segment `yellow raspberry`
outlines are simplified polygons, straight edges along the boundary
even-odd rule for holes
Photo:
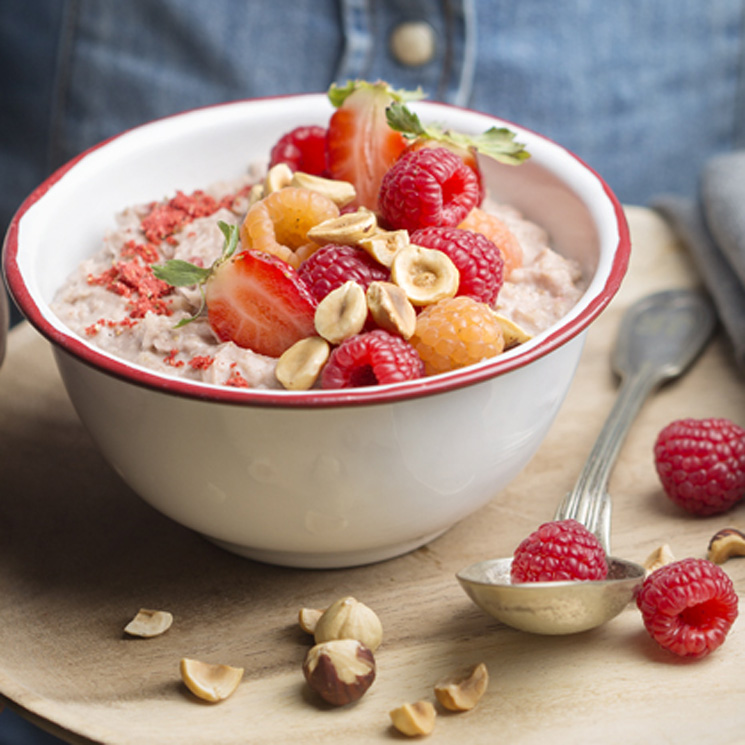
[[[505,347],[501,326],[489,306],[466,296],[458,296],[440,301],[425,308],[417,318],[416,330],[410,341],[424,362],[426,375],[432,375],[460,368],[500,354]]]

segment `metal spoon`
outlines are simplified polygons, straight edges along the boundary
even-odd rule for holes
[[[619,614],[632,598],[645,576],[645,569],[638,564],[610,556],[611,499],[606,489],[610,473],[628,429],[647,396],[664,381],[681,375],[702,350],[716,323],[715,313],[707,298],[692,290],[671,290],[651,295],[633,305],[624,316],[612,359],[613,369],[623,379],[617,399],[572,491],[567,494],[557,509],[555,519],[576,518],[598,537],[608,556],[609,570],[608,579],[601,581],[573,582],[569,581],[510,584],[511,558],[495,559],[479,562],[460,571],[456,576],[469,597],[482,609],[505,624],[529,632],[554,635],[575,633],[599,626]]]

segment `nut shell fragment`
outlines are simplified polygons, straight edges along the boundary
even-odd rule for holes
[[[315,383],[330,354],[330,348],[328,342],[321,337],[311,336],[298,341],[290,347],[279,357],[275,369],[275,376],[286,390],[309,390]]]
[[[456,266],[446,254],[438,250],[426,248],[415,244],[410,244],[397,252],[391,265],[391,277],[394,283],[403,289],[411,303],[416,306],[422,306],[434,303],[445,298],[454,297],[457,292],[461,276]]]
[[[124,627],[124,632],[132,636],[147,638],[158,636],[164,633],[171,627],[173,620],[172,614],[166,611],[151,610],[143,608],[139,610],[133,619]]]
[[[711,561],[717,564],[722,564],[732,557],[745,556],[745,534],[734,528],[726,528],[717,532],[710,541],[708,548],[707,558]]]
[[[180,663],[180,671],[183,682],[194,695],[206,701],[213,702],[218,702],[227,698],[236,690],[242,679],[244,673],[244,669],[221,664],[206,663],[195,659],[183,658]]]
[[[431,734],[434,729],[437,714],[433,705],[428,701],[419,701],[414,703],[407,703],[389,712],[390,719],[394,727],[403,734],[410,736],[419,736]]]
[[[373,652],[355,639],[336,639],[315,645],[308,651],[303,666],[304,675],[310,687],[329,703],[338,706],[343,706],[361,698],[375,680],[376,668]]]
[[[434,688],[435,695],[439,703],[445,708],[452,711],[466,711],[474,708],[486,691],[489,680],[488,671],[484,662],[474,666],[462,674],[448,677],[438,682]]]
[[[366,605],[353,597],[347,596],[335,601],[323,614],[317,623],[314,636],[317,643],[338,639],[355,639],[372,651],[376,651],[382,642],[383,634],[382,625],[376,613]]]

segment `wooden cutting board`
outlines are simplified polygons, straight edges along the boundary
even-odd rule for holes
[[[491,674],[491,686],[477,709],[465,714],[441,714],[431,741],[528,744],[665,742],[730,744],[745,738],[745,621],[738,620],[724,646],[704,661],[685,662],[657,648],[647,635],[633,604],[605,627],[570,637],[537,637],[501,626],[470,603],[453,576],[463,566],[488,557],[509,555],[522,537],[551,516],[560,497],[571,487],[612,404],[617,386],[609,367],[609,354],[621,314],[632,301],[650,292],[694,284],[695,278],[684,254],[660,218],[643,208],[628,208],[633,245],[631,270],[619,295],[592,328],[573,387],[544,445],[522,475],[490,504],[428,546],[403,557],[368,567],[333,571],[303,571],[266,566],[230,555],[155,512],[130,491],[99,455],[66,398],[47,343],[25,323],[11,332],[0,384],[0,690],[10,706],[71,743],[228,745],[240,743],[388,742],[403,739],[390,728],[388,710],[406,701],[432,698],[432,686],[441,676],[470,663],[485,661]],[[725,525],[745,529],[745,503],[724,517],[697,519],[681,513],[661,494],[650,452],[658,430],[677,417],[726,416],[745,424],[745,387],[731,360],[727,341],[720,334],[686,377],[665,387],[645,405],[625,444],[609,485],[614,499],[613,553],[640,562],[661,543],[669,543],[677,557],[705,555],[710,536]],[[349,593],[377,610],[385,629],[385,642],[377,654],[378,679],[364,698],[352,706],[336,709],[318,703],[305,687],[300,667],[310,640],[295,623],[300,606],[321,607]],[[179,660],[184,656],[245,667],[245,679],[232,698],[215,706],[197,701],[179,681]],[[148,640],[125,638],[122,628],[140,607],[170,610],[176,620],[166,635]],[[724,564],[742,597],[745,586],[745,559]]]

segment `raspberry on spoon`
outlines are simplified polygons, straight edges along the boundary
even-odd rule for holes
[[[637,605],[641,612],[645,627],[653,639],[662,647],[681,657],[701,658],[712,652],[723,643],[738,613],[738,598],[730,578],[719,566],[705,559],[689,558],[666,565],[648,575],[637,596]]]
[[[545,523],[521,542],[515,551],[511,568],[511,578],[514,583],[577,580],[604,580],[607,576],[608,570],[605,552],[597,537],[574,518]]]

